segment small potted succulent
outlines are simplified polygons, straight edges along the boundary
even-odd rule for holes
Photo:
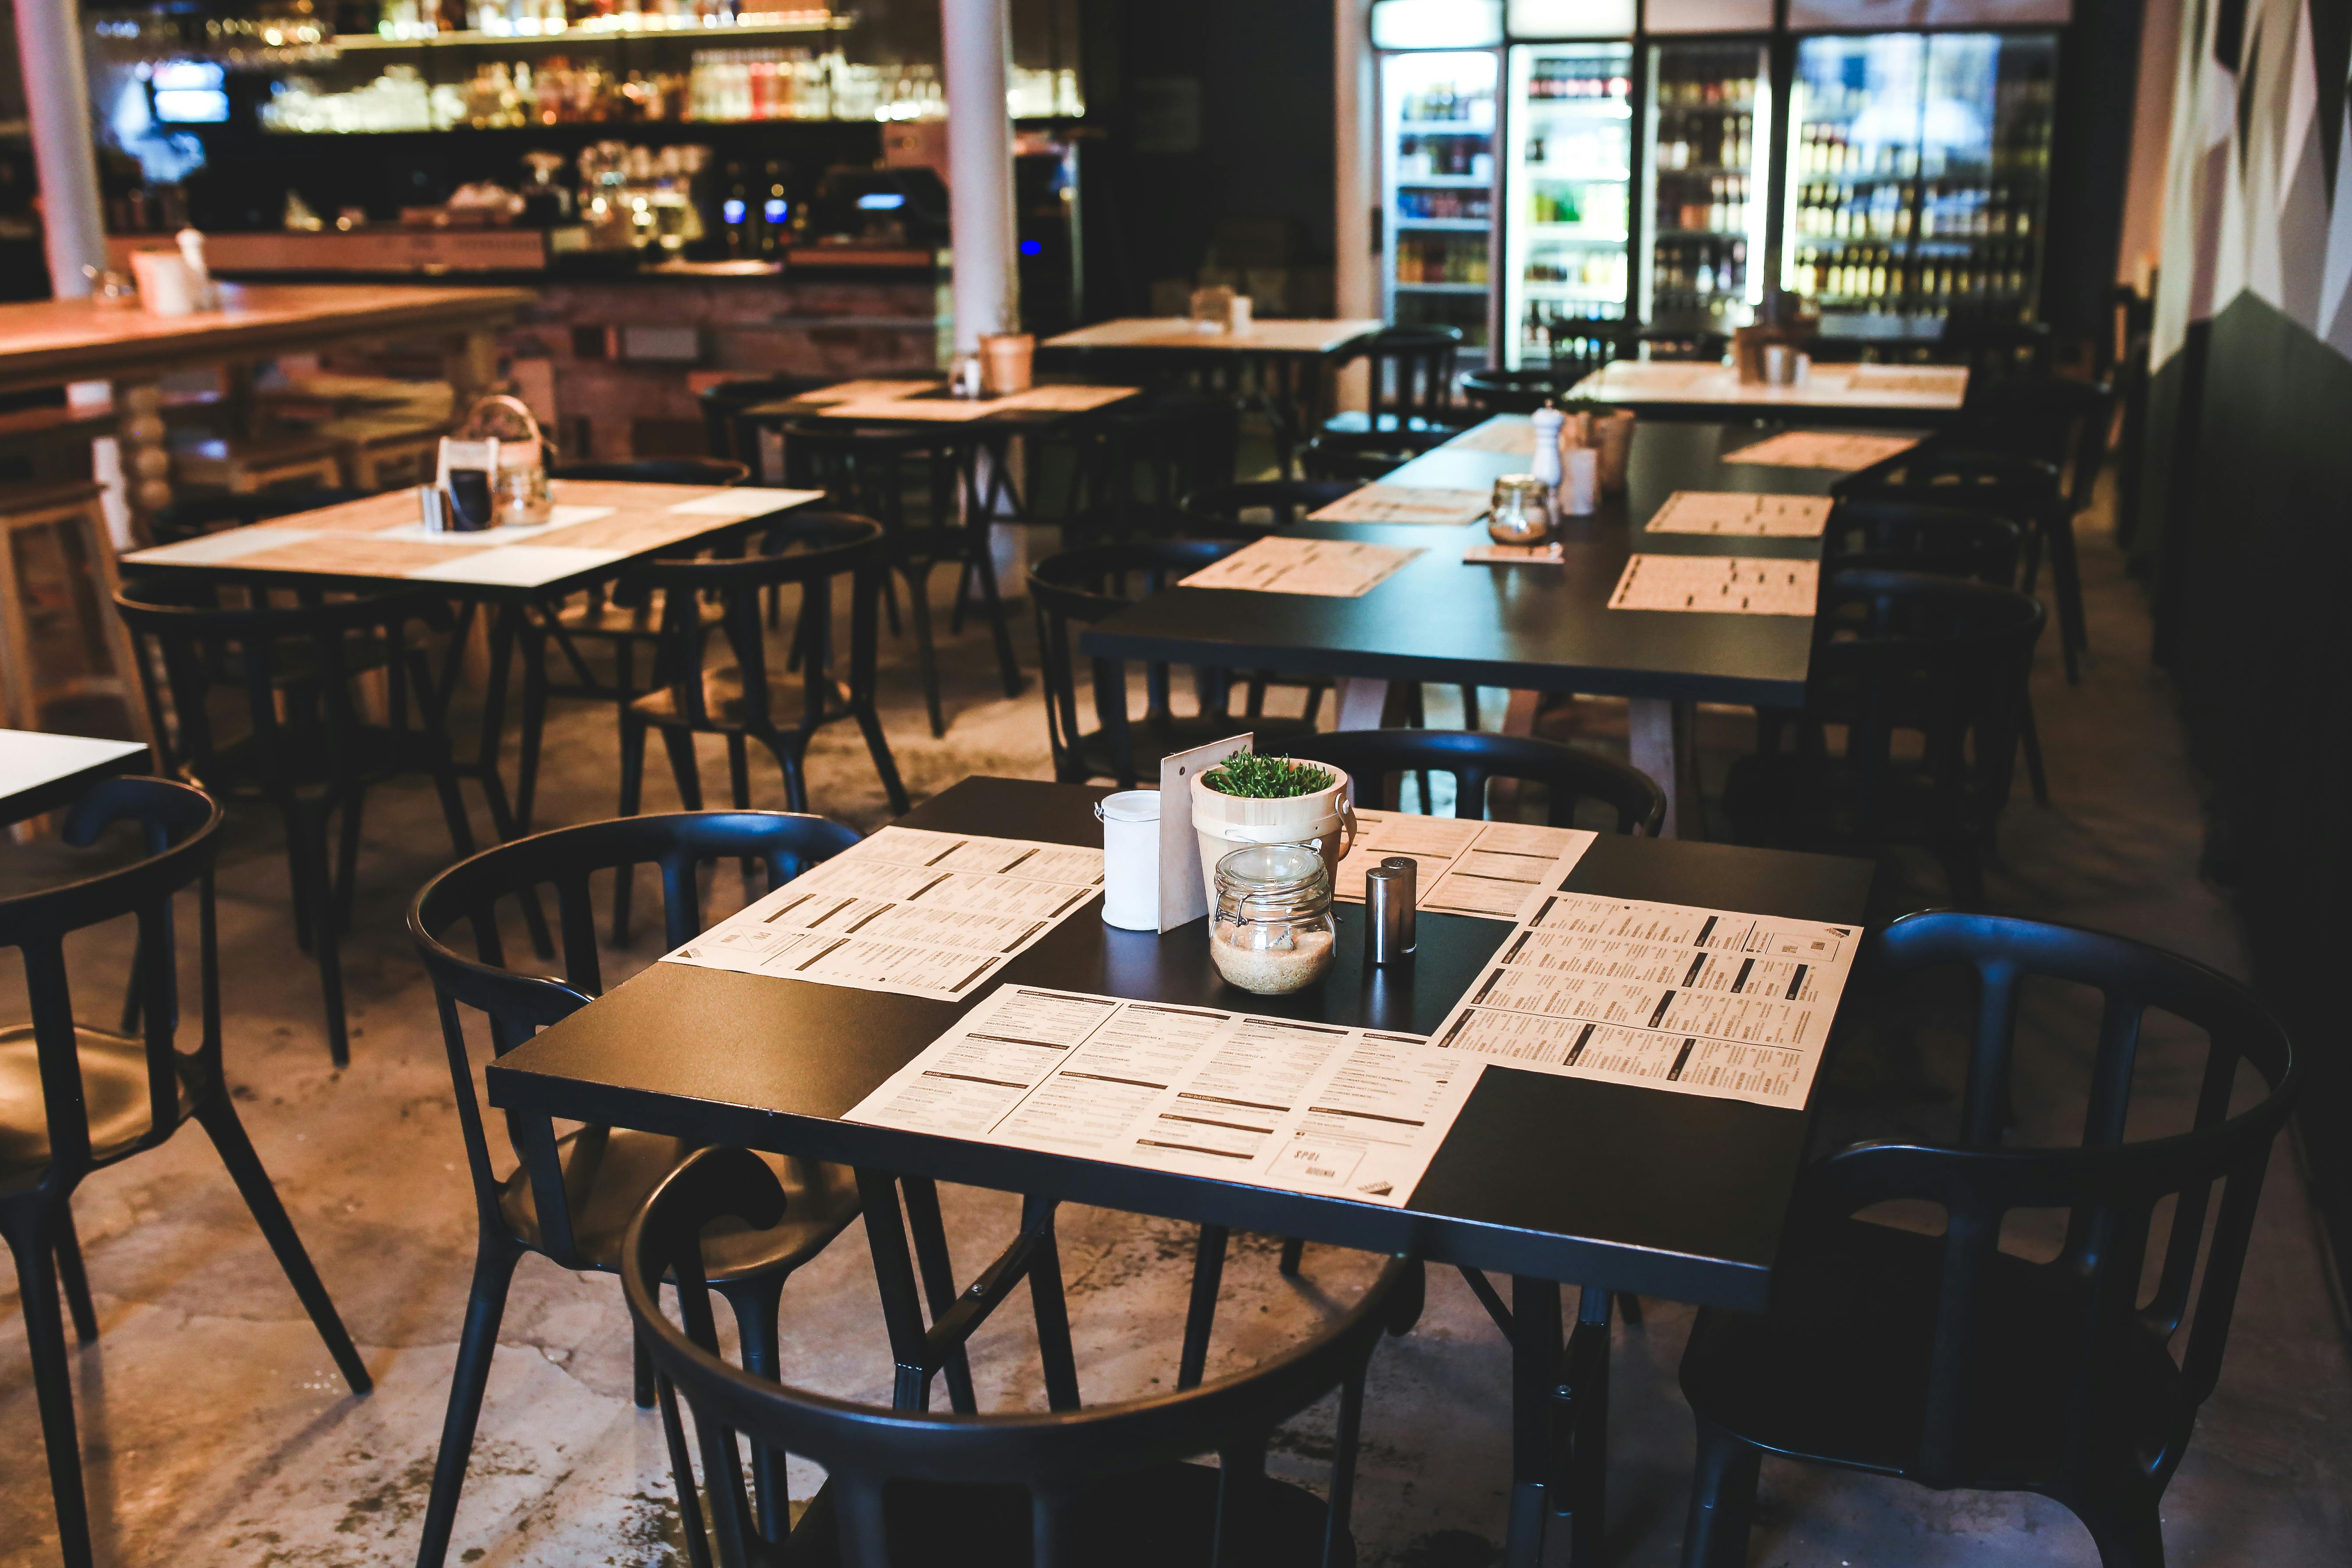
[[[1355,836],[1354,816],[1347,797],[1348,777],[1336,770],[1280,756],[1242,752],[1192,775],[1191,783],[1192,818],[1200,840],[1204,886],[1213,907],[1215,900],[1214,869],[1219,858],[1239,847],[1270,844],[1307,844],[1319,850],[1333,875]]]

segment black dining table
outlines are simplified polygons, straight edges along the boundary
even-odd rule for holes
[[[1819,560],[1822,540],[1647,532],[1643,527],[1676,489],[1824,496],[1843,471],[1740,463],[1727,458],[1774,433],[1756,424],[1643,423],[1634,431],[1622,493],[1603,496],[1594,515],[1564,520],[1559,563],[1465,564],[1464,550],[1486,540],[1483,522],[1461,526],[1300,521],[1285,535],[1422,549],[1420,557],[1357,599],[1173,585],[1083,629],[1079,647],[1087,656],[1338,678],[1339,730],[1379,727],[1391,682],[1427,682],[1627,698],[1633,763],[1669,792],[1668,835],[1698,829],[1693,730],[1698,702],[1791,706],[1801,703],[1814,637],[1811,616],[1609,609],[1608,604],[1631,552]],[[1499,475],[1527,471],[1532,449],[1497,450],[1503,432],[1528,429],[1527,416],[1501,415],[1391,471],[1380,485],[1486,492]]]
[[[658,962],[488,1066],[487,1093],[529,1139],[547,1133],[551,1118],[614,1125],[1026,1194],[1244,1229],[1462,1267],[1511,1337],[1514,1394],[1509,1563],[1534,1568],[1550,1520],[1569,1516],[1574,1562],[1600,1563],[1604,1519],[1608,1326],[1612,1296],[1629,1292],[1749,1310],[1767,1305],[1782,1226],[1807,1142],[1808,1112],[1489,1065],[1404,1207],[1386,1206],[852,1122],[843,1117],[986,994],[954,1003]],[[1199,920],[1164,933],[1126,931],[1103,923],[1098,896],[1003,969],[1000,982],[1425,1034],[1434,1029],[1511,930],[1509,922],[1423,912],[1412,962],[1377,969],[1363,963],[1362,907],[1336,905],[1340,930],[1331,973],[1318,984],[1288,996],[1252,996],[1221,981]],[[1874,870],[1864,861],[1726,846],[1601,836],[1561,884],[1572,891],[1858,924]],[[1091,809],[1108,788],[976,776],[954,785],[900,819],[906,826],[1097,846],[1101,833]],[[1561,1284],[1583,1287],[1573,1336],[1562,1340]],[[1511,1275],[1508,1305],[1485,1272]]]

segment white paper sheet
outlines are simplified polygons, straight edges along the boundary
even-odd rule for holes
[[[1113,404],[1135,395],[1140,389],[1128,386],[1054,384],[1039,385],[995,399],[994,407],[1081,412]]]
[[[941,384],[938,380],[906,380],[866,379],[837,384],[781,401],[817,406],[866,399],[890,399],[929,391]]]
[[[1028,948],[1099,892],[1104,868],[1100,848],[909,829],[890,826],[769,894],[666,956],[667,962],[948,1000],[968,996],[1013,956]]]
[[[628,551],[536,544],[510,544],[467,554],[403,574],[413,580],[534,587],[627,558]]]
[[[665,510],[674,514],[739,518],[756,517],[823,499],[824,491],[790,489],[744,486],[719,489],[709,494],[673,504]]]
[[[1856,471],[1881,463],[1917,445],[1917,438],[1811,431],[1786,431],[1749,447],[1723,456],[1725,462]]]
[[[1491,543],[1475,544],[1465,549],[1463,559],[1465,563],[1560,565],[1565,563],[1564,548],[1559,542],[1541,545],[1507,545]]]
[[[1830,497],[1819,497],[1676,490],[1645,525],[1648,531],[1768,537],[1821,537],[1834,503]]]
[[[1364,874],[1388,858],[1402,856],[1415,861],[1416,906],[1419,910],[1516,921],[1534,895],[1558,885],[1598,836],[1591,831],[1522,824],[1429,816],[1358,808],[1358,836],[1335,875],[1334,897],[1348,901],[1364,901]]]
[[[1360,597],[1424,552],[1415,549],[1271,535],[1252,542],[1236,552],[1182,579],[1180,585],[1200,588],[1223,588],[1338,597]]]
[[[1635,553],[1630,557],[1608,604],[1610,609],[1778,615],[1812,616],[1816,611],[1820,566],[1817,561],[1739,557]]]
[[[222,564],[247,555],[289,544],[305,543],[320,536],[314,531],[251,524],[134,552],[122,558],[131,564]]]
[[[1532,423],[1523,420],[1505,423],[1487,423],[1450,439],[1442,445],[1444,449],[1461,451],[1479,451],[1533,458],[1535,438]]]
[[[1635,1083],[1671,1091],[1802,1109],[1863,933],[1858,927],[1554,891],[1538,898],[1433,1038],[1433,1044],[1533,1070]]]
[[[1435,1051],[1418,1037],[1034,987],[1002,986],[846,1115],[848,1121],[1296,1191],[1328,1194],[1398,1207],[1406,1204],[1485,1065],[1468,1053]]]
[[[1309,514],[1314,521],[1372,523],[1458,526],[1474,521],[1486,512],[1490,498],[1484,492],[1454,489],[1401,486],[1376,481],[1347,495]]]
[[[1857,391],[1927,394],[1957,399],[1964,397],[1970,372],[1964,366],[1908,366],[1876,364],[1857,364],[1851,370],[1848,384]]]
[[[976,399],[941,398],[882,398],[863,397],[824,407],[819,411],[824,417],[881,422],[921,421],[961,422],[982,418],[998,410],[996,402]]]

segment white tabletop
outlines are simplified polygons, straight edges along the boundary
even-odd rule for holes
[[[1629,404],[1670,403],[1784,406],[1797,409],[1827,407],[1955,412],[1963,405],[1969,374],[1966,366],[1812,365],[1804,381],[1790,386],[1741,382],[1733,367],[1704,363],[1617,360],[1587,376],[1572,389],[1571,396]]]
[[[0,729],[0,802],[91,769],[146,752],[146,743]]]
[[[1382,328],[1380,320],[1260,319],[1241,331],[1202,331],[1187,318],[1123,318],[1088,325],[1047,340],[1043,346],[1050,348],[1154,348],[1320,353],[1331,353]]]

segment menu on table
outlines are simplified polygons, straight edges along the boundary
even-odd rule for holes
[[[1181,580],[1180,585],[1197,588],[1221,588],[1341,597],[1360,597],[1425,552],[1417,549],[1276,535],[1258,539]]]
[[[1741,536],[1815,538],[1822,536],[1834,503],[1832,498],[1726,492],[1676,490],[1645,525],[1648,531]]]
[[[891,826],[805,872],[665,956],[665,962],[946,1000],[962,999],[1093,898],[1101,889],[1104,859],[1100,848],[927,831]]]
[[[1561,565],[1567,563],[1564,549],[1559,541],[1539,545],[1475,544],[1464,549],[1463,559],[1465,564],[1526,564]]]
[[[1970,372],[1964,366],[1907,366],[1879,364],[1857,364],[1851,370],[1848,385],[1857,391],[1933,395],[1956,398],[1964,396]]]
[[[1452,450],[1480,451],[1532,458],[1535,447],[1535,437],[1532,424],[1525,421],[1485,424],[1446,441],[1443,447]]]
[[[1405,1205],[1485,1066],[1472,1053],[1438,1051],[1415,1036],[1043,988],[1003,985],[845,1115],[850,1121],[1394,1206]]]
[[[943,384],[938,380],[860,379],[837,384],[779,401],[784,403],[816,405],[877,398],[896,398],[928,391]]]
[[[1724,462],[1857,471],[1887,460],[1918,445],[1916,437],[1894,437],[1810,431],[1786,431],[1756,444],[1724,456]]]
[[[1429,816],[1358,808],[1356,837],[1334,876],[1334,897],[1346,900],[1364,901],[1364,874],[1392,856],[1414,860],[1417,909],[1506,921],[1517,920],[1533,896],[1559,883],[1598,836],[1591,831],[1522,824]]]
[[[1102,406],[1133,396],[1140,389],[1129,386],[1065,384],[1041,384],[995,399],[998,407],[1081,412]]]
[[[999,402],[955,397],[875,396],[854,398],[821,407],[822,417],[876,422],[929,421],[933,422],[964,422],[982,418],[999,410]]]
[[[1820,563],[1764,558],[1635,553],[1630,557],[1608,604],[1610,609],[1802,616],[1814,616],[1818,598]]]
[[[1796,1110],[1805,1102],[1863,932],[1860,927],[1564,892],[1549,893],[1537,900],[1433,1037],[1433,1046],[1522,1068]]]
[[[1309,514],[1312,521],[1445,526],[1459,526],[1475,521],[1488,510],[1488,496],[1483,491],[1444,488],[1414,487],[1375,482],[1349,493]]]

